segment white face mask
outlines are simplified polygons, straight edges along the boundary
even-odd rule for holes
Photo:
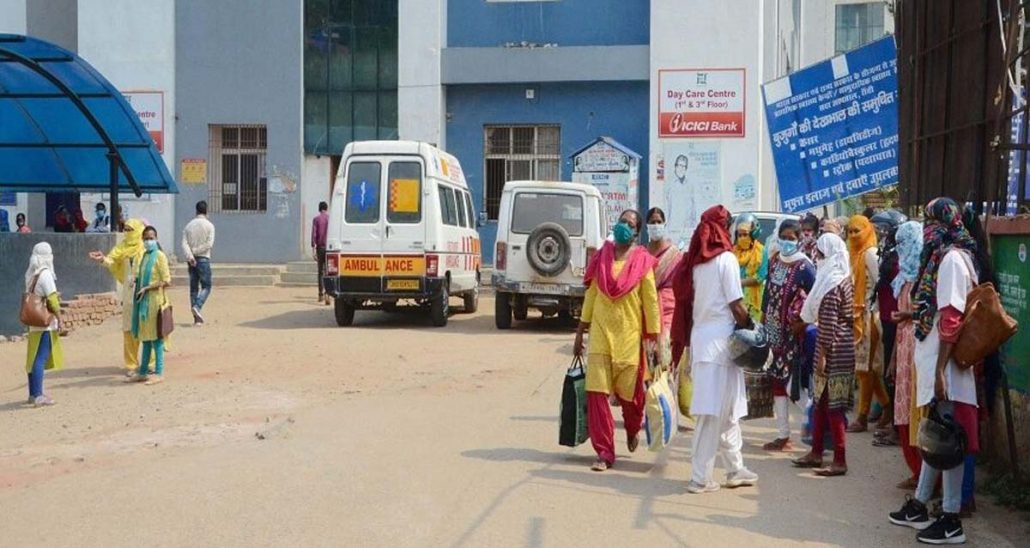
[[[653,241],[662,240],[666,237],[666,228],[665,224],[647,224],[647,232],[649,240]]]

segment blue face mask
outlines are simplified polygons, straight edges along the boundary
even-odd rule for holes
[[[620,222],[613,227],[613,236],[616,243],[622,245],[627,245],[633,241],[634,233],[633,229],[625,222]]]
[[[793,255],[798,252],[798,242],[789,240],[780,239],[779,242],[780,253],[784,256],[788,257]]]
[[[144,243],[145,250],[149,252],[154,251],[158,249],[158,244],[157,240],[145,240]]]

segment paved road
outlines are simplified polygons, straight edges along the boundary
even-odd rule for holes
[[[483,298],[481,314],[454,316],[449,327],[435,330],[418,314],[358,313],[356,328],[336,329],[328,308],[317,306],[307,289],[216,289],[206,313],[211,322],[201,330],[183,326],[173,336],[164,386],[124,385],[118,377],[119,334],[117,320],[75,334],[64,342],[69,367],[47,379],[58,406],[41,410],[24,408],[24,344],[0,344],[0,484],[0,544],[7,546],[251,546],[255,545],[368,546],[579,546],[630,543],[649,546],[914,545],[914,533],[886,524],[885,512],[899,506],[904,494],[893,487],[904,469],[898,451],[871,448],[868,436],[855,436],[849,443],[850,476],[830,480],[814,478],[789,467],[789,455],[768,456],[756,447],[773,435],[769,421],[749,423],[745,430],[747,463],[761,475],[760,486],[697,496],[686,494],[690,436],[680,434],[667,452],[626,454],[619,435],[620,462],[604,475],[590,472],[590,444],[571,450],[557,446],[557,401],[571,346],[571,333],[550,321],[530,321],[505,334],[493,330],[491,299]],[[973,546],[1022,546],[1029,530],[1025,519],[996,509],[982,496],[980,516],[966,523]],[[184,293],[174,291],[179,310],[187,310]]]

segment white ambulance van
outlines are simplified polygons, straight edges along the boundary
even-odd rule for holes
[[[356,310],[392,310],[404,303],[427,309],[435,326],[446,326],[450,312],[450,296],[462,297],[465,312],[475,312],[478,307],[481,257],[476,214],[461,166],[455,157],[426,143],[407,141],[365,141],[350,143],[345,149],[332,195],[327,242],[325,281],[327,291],[335,300],[335,318],[339,326],[352,326]]]

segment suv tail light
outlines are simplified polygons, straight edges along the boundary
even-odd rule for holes
[[[426,273],[427,277],[437,277],[439,273],[439,255],[425,255],[426,265]]]
[[[506,270],[507,247],[505,242],[496,242],[495,269],[501,271]]]
[[[586,248],[586,265],[588,266],[597,252],[597,248],[591,247]]]
[[[326,254],[326,263],[325,267],[327,276],[339,276],[339,254],[332,253],[330,254]]]

